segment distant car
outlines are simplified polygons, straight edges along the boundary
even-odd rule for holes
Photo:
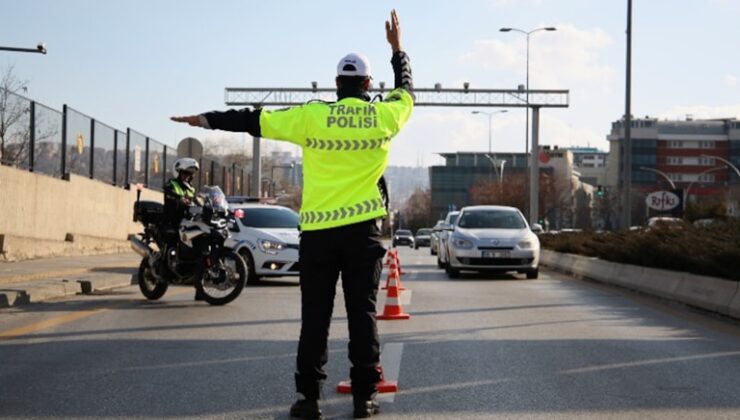
[[[685,227],[686,223],[683,219],[674,217],[653,217],[648,219],[646,226],[649,229],[657,228],[659,227],[671,229],[681,229]]]
[[[233,219],[231,228],[232,234],[225,244],[240,254],[247,265],[248,271],[248,283],[257,283],[261,277],[292,276],[299,276],[299,233],[298,229],[299,217],[295,211],[287,207],[246,202],[241,204],[230,204],[232,210],[242,209],[243,217]]]
[[[393,237],[392,243],[393,247],[400,245],[407,245],[413,248],[414,246],[414,238],[410,230],[399,229],[395,233]]]
[[[693,224],[695,227],[704,228],[708,228],[712,226],[715,226],[719,224],[724,223],[724,220],[720,218],[705,218],[703,219],[699,219],[694,221]]]
[[[419,247],[430,246],[432,230],[431,228],[422,228],[417,231],[414,240],[414,249],[418,249]]]
[[[432,233],[430,237],[430,255],[437,255],[439,246],[439,235],[442,230],[441,226],[444,224],[444,220],[438,220],[434,227],[432,229]]]
[[[448,256],[446,271],[450,278],[460,277],[460,270],[525,273],[528,279],[536,279],[538,275],[540,244],[537,234],[533,233],[521,212],[514,207],[500,206],[470,206],[462,209],[448,240]]]
[[[460,211],[450,211],[447,215],[442,226],[442,230],[439,234],[439,250],[437,258],[437,265],[439,268],[443,268],[447,265],[448,245],[448,240],[450,233],[454,228],[455,223],[459,215]]]

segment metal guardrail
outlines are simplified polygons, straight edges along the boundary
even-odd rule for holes
[[[0,133],[0,163],[67,180],[71,174],[87,177],[112,185],[127,188],[132,184],[141,183],[152,189],[161,191],[166,181],[172,175],[169,170],[177,157],[177,150],[130,128],[123,131],[114,128],[66,105],[59,111],[18,94],[0,89],[0,98],[4,99],[2,129]],[[227,195],[249,195],[248,168],[240,165],[223,165],[214,159],[200,158],[200,164],[202,169],[195,182],[197,188],[206,184],[220,186]]]

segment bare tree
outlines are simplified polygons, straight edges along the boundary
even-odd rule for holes
[[[5,164],[21,166],[28,161],[30,138],[30,126],[29,119],[30,109],[29,102],[19,94],[26,89],[27,81],[16,78],[13,65],[5,68],[0,75],[0,161]]]
[[[413,233],[420,228],[431,227],[434,221],[431,214],[431,194],[430,190],[426,189],[417,188],[407,201],[402,213],[403,224],[404,228],[410,229]]]

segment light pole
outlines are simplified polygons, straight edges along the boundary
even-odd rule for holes
[[[529,57],[530,35],[540,31],[555,31],[558,29],[554,27],[542,27],[527,31],[521,29],[508,27],[500,28],[500,32],[517,32],[526,35],[526,85],[525,83],[526,90],[525,99],[527,107],[526,108],[525,145],[525,156],[528,152],[529,140]]]
[[[289,165],[274,165],[272,166],[270,174],[272,190],[271,193],[274,198],[275,195],[275,186],[274,169],[278,168],[293,169],[294,169],[295,165],[296,164],[292,163]]]
[[[538,135],[533,135],[532,156],[530,160],[530,169],[529,190],[530,200],[528,212],[529,218],[532,223],[538,219],[538,207],[539,183],[538,152],[536,144]],[[534,33],[541,31],[557,31],[556,27],[542,27],[527,31],[521,29],[508,27],[502,27],[499,32],[517,32],[526,36],[526,88],[525,99],[526,103],[525,142],[525,158],[529,151],[529,134],[530,130],[529,123],[529,110],[530,106],[529,97],[529,56],[530,36]],[[538,119],[539,108],[535,108],[536,116],[535,123]],[[531,128],[534,130],[539,130],[539,126]]]
[[[638,169],[645,171],[653,172],[662,176],[662,177],[668,181],[671,186],[671,188],[675,190],[676,186],[673,180],[665,173],[661,171],[654,168],[646,167],[641,167]]]
[[[725,166],[718,166],[707,169],[699,174],[698,173],[697,179],[689,183],[686,189],[686,195],[684,199],[684,210],[686,205],[689,198],[691,188],[692,188],[693,184],[697,182],[697,181],[702,182],[701,179],[702,176],[709,173],[725,169]]]
[[[708,155],[702,154],[704,155],[700,155],[700,157],[711,158],[716,159],[724,163],[728,166],[732,168],[738,176],[739,178],[740,176],[740,169],[733,164],[729,161],[721,157],[712,155]]]
[[[501,110],[492,112],[480,111],[476,110],[471,113],[475,115],[484,115],[488,116],[489,123],[488,138],[488,152],[490,156],[492,147],[492,116],[501,113],[506,113],[508,110]]]

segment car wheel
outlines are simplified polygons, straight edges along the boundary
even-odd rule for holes
[[[438,255],[437,258],[437,267],[440,268],[444,268],[444,265]]]
[[[535,268],[535,269],[527,271],[526,275],[527,279],[537,279],[538,277],[538,268]]]
[[[449,278],[454,279],[459,278],[460,276],[460,270],[452,267],[448,264],[447,265],[445,269],[445,270]]]
[[[238,252],[247,267],[247,276],[246,285],[254,285],[259,284],[261,280],[259,276],[256,274],[254,261],[249,251],[244,248]]]

